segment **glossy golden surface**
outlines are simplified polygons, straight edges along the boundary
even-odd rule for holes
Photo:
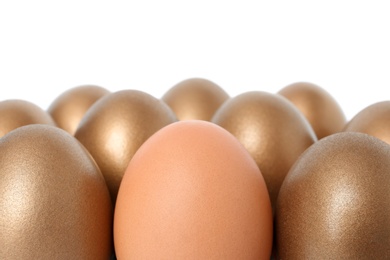
[[[314,84],[306,82],[298,82],[287,86],[280,90],[278,93],[291,101],[305,116],[313,128],[319,140],[324,137],[341,131],[344,127],[346,123],[346,118],[341,108],[335,99],[324,89]]]
[[[87,149],[96,161],[102,172],[108,185],[113,202],[115,202],[118,190],[122,177],[129,162],[134,154],[144,141],[161,128],[175,121],[176,117],[170,108],[163,102],[144,92],[135,90],[123,90],[106,95],[95,103],[88,111],[80,123],[75,136]]]
[[[212,121],[226,129],[236,137],[244,146],[249,152],[255,160],[265,179],[270,196],[273,207],[274,205],[281,185],[285,176],[292,165],[302,152],[316,141],[316,137],[310,125],[301,113],[294,107],[292,103],[279,95],[258,91],[253,91],[241,94],[225,102],[215,114]]]
[[[6,100],[0,102],[0,137],[17,128],[25,125],[34,124],[40,124],[55,125],[55,123],[49,114],[38,106],[30,102],[22,100]]]
[[[0,259],[109,259],[112,249],[112,207],[107,187],[100,171],[92,158],[76,139],[64,131],[56,127],[44,125],[31,125],[21,127],[4,136],[0,141]]]
[[[74,135],[78,125],[86,112],[92,104],[102,97],[110,92],[104,88],[99,86],[89,85],[84,85],[82,86],[74,87],[64,92],[55,99],[48,108],[48,112],[59,127],[71,134]]]
[[[279,255],[281,259],[390,259],[390,148],[388,144],[368,135],[357,133],[338,133],[321,140],[307,150],[291,169],[281,187],[276,209],[276,236]]]
[[[228,94],[218,85],[206,79],[200,78],[191,78],[180,82],[167,91],[161,99],[176,113],[178,120],[183,120],[196,119],[210,121],[215,112],[222,104],[225,101],[229,98]]]
[[[357,114],[349,121],[344,130],[344,131],[349,132],[359,132],[368,134],[376,137],[390,144],[390,101],[383,101],[371,105],[365,108]]]

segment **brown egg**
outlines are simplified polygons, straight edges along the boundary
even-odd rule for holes
[[[281,259],[390,259],[390,253],[390,146],[376,138],[360,133],[338,133],[321,140],[307,150],[294,165],[286,177],[280,191],[276,209],[276,235],[279,255]]]
[[[302,152],[316,141],[316,136],[310,125],[301,113],[294,107],[292,103],[279,95],[258,91],[244,93],[233,98],[225,102],[215,114],[212,121],[226,129],[236,137],[244,146],[249,152],[255,160],[263,175],[270,194],[272,205],[275,203],[281,185],[285,176],[292,165]]]
[[[34,124],[40,124],[55,125],[54,121],[49,114],[38,106],[30,102],[22,100],[6,100],[0,102],[0,137],[17,128],[25,125]]]
[[[112,252],[112,207],[108,190],[101,172],[92,158],[81,144],[66,132],[56,127],[44,125],[27,125],[12,131],[3,137],[0,141],[0,241],[0,259],[109,259]]]
[[[334,98],[324,89],[314,84],[306,82],[299,82],[286,86],[277,93],[288,99],[300,110],[310,123],[319,140],[324,137],[341,131],[346,123],[346,118],[341,108]]]
[[[119,190],[114,219],[114,243],[118,259],[270,259],[272,240],[272,212],[269,198],[264,180],[256,164],[244,147],[227,131],[212,123],[198,120],[188,120],[172,124],[159,131],[144,143],[134,156],[127,169]]]
[[[359,132],[368,134],[376,137],[390,144],[390,101],[383,101],[371,105],[367,107],[354,116],[345,127],[344,131],[351,132]]]
[[[229,98],[228,94],[218,85],[206,79],[200,78],[191,78],[180,82],[171,88],[161,99],[168,104],[175,113],[179,120],[183,120],[196,119],[210,121],[215,112],[222,104],[225,101]]]
[[[57,124],[57,126],[65,130],[70,134],[74,135],[78,125],[86,112],[92,104],[102,97],[110,92],[104,88],[99,86],[91,85],[85,85],[81,86],[75,87],[64,92],[54,100],[47,110]]]
[[[75,136],[90,152],[100,168],[108,185],[113,202],[115,202],[119,185],[123,175],[129,162],[136,151],[146,139],[162,127],[176,121],[175,115],[166,104],[150,95],[141,91],[133,90],[122,90],[105,96],[98,101],[89,109],[80,123]]]

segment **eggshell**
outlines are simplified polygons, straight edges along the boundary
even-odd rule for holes
[[[378,139],[362,133],[338,133],[321,140],[308,149],[295,164],[286,177],[281,188],[276,209],[276,236],[279,255],[281,259],[390,259],[390,146]]]
[[[40,124],[55,125],[55,123],[49,114],[38,106],[28,101],[22,100],[6,100],[0,102],[0,137],[17,128],[25,125],[34,124]]]
[[[165,103],[150,95],[144,92],[136,90],[123,90],[106,95],[93,104],[87,112],[78,127],[75,136],[87,149],[96,161],[102,172],[108,185],[113,202],[115,202],[119,185],[128,164],[134,154],[144,141],[161,128],[175,121],[176,117],[172,111]]]
[[[225,102],[215,114],[212,121],[226,129],[236,137],[244,146],[249,152],[255,160],[263,175],[271,198],[272,205],[274,205],[281,185],[286,174],[300,154],[317,140],[314,132],[310,125],[304,117],[292,103],[279,95],[269,93],[260,91],[251,91],[239,95]]]
[[[161,99],[168,104],[175,113],[179,120],[185,120],[196,119],[210,121],[215,112],[223,103],[223,102],[229,98],[228,94],[218,85],[206,79],[200,78],[190,78],[180,82],[167,91]]]
[[[59,128],[45,125],[27,125],[12,131],[0,139],[0,259],[109,259],[112,252],[112,207],[108,190],[101,172],[92,158],[81,144],[70,135]]]
[[[48,113],[50,114],[58,126],[66,131],[74,136],[74,134],[82,118],[91,105],[99,99],[110,92],[104,88],[99,86],[91,85],[82,85],[67,90],[57,97],[51,104],[48,109]]]
[[[324,89],[314,84],[307,82],[298,82],[289,85],[280,90],[278,94],[282,95],[292,102],[303,114],[308,120],[319,139],[324,137],[341,131],[344,127],[346,123],[346,118],[341,108],[335,99]]]
[[[148,139],[136,153],[128,166],[119,190],[114,219],[114,243],[118,259],[270,259],[272,240],[272,212],[269,198],[264,180],[256,164],[242,145],[227,131],[210,122],[191,120],[177,122],[162,129]]]
[[[371,105],[365,108],[353,117],[345,127],[343,131],[350,132],[359,132],[368,134],[376,137],[390,144],[390,101],[383,101]]]

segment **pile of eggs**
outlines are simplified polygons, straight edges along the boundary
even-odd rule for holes
[[[254,91],[231,97],[215,83],[201,78],[191,78],[178,83],[158,99],[147,93],[136,90],[109,91],[101,87],[88,85],[73,88],[59,95],[46,111],[28,101],[7,100],[0,103],[0,259],[275,259],[376,259],[390,258],[390,102],[380,102],[365,108],[347,123],[341,108],[330,94],[320,87],[310,83],[300,82],[284,87],[277,93]]]

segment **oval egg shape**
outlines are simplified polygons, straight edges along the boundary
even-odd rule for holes
[[[383,101],[371,105],[365,108],[353,117],[344,128],[344,132],[359,132],[368,134],[376,137],[389,144],[390,144],[390,101]]]
[[[360,133],[338,133],[323,139],[319,141],[307,150],[294,165],[286,177],[280,190],[276,210],[276,237],[278,252],[281,259],[389,259],[390,253],[390,146],[375,137]]]
[[[307,82],[298,82],[289,85],[280,90],[278,93],[286,98],[296,106],[308,120],[316,134],[318,139],[320,139],[329,135],[342,131],[346,123],[346,118],[341,108],[335,99],[324,89],[314,84]]]
[[[189,120],[194,119],[210,121],[215,112],[230,96],[219,86],[213,82],[202,78],[189,78],[178,83],[166,92],[162,98],[163,101],[168,104],[175,113],[179,120]]]
[[[170,108],[163,102],[144,92],[136,90],[122,90],[105,96],[93,104],[87,112],[80,123],[74,136],[84,145],[94,158],[101,170],[107,183],[113,202],[115,202],[120,182],[128,164],[134,154],[144,141],[161,128],[175,121],[176,117]]]
[[[270,259],[272,243],[272,211],[268,194],[264,180],[256,164],[244,147],[227,131],[213,123],[197,120],[189,120],[175,123],[163,128],[147,140],[136,153],[128,166],[119,190],[114,219],[114,243],[118,259]]]
[[[260,91],[251,91],[239,95],[225,102],[215,114],[212,121],[226,129],[236,137],[244,146],[249,152],[255,160],[263,175],[269,192],[272,204],[274,206],[281,185],[285,176],[290,168],[303,151],[304,151],[317,140],[314,132],[310,125],[304,117],[293,104],[284,98],[278,95]]]
[[[48,108],[48,112],[59,127],[72,134],[73,136],[82,118],[91,105],[99,99],[110,92],[104,88],[99,86],[91,85],[82,85],[70,89],[64,92],[55,99]]]
[[[55,125],[55,123],[49,114],[38,106],[28,101],[22,100],[6,100],[0,102],[0,138],[9,132],[17,128],[25,125],[34,124],[40,124]]]
[[[12,131],[0,139],[0,224],[1,228],[0,237],[0,259],[109,259],[112,253],[112,207],[108,190],[101,172],[92,158],[83,146],[79,142],[66,132],[56,127],[44,125],[27,125]]]

